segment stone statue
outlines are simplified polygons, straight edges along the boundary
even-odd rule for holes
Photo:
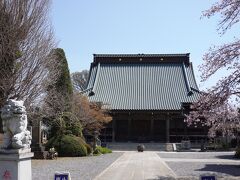
[[[2,109],[1,110],[1,114],[3,129],[4,135],[3,139],[3,143],[0,147],[0,148],[5,149],[13,149],[30,148],[31,140],[32,138],[29,131],[27,129],[27,119],[26,110],[25,106],[23,106],[24,101],[18,101],[10,99],[9,99]]]

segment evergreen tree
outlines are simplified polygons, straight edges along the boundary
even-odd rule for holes
[[[82,129],[78,119],[72,112],[72,107],[73,89],[67,61],[65,54],[63,49],[57,48],[52,51],[51,57],[53,57],[58,67],[58,77],[53,83],[48,86],[47,91],[47,95],[45,101],[45,106],[44,110],[46,110],[48,115],[47,121],[51,127],[51,136],[55,136],[57,134],[73,134],[78,136],[82,134],[81,133]],[[52,73],[56,74],[55,72],[51,72]]]
[[[56,62],[57,60],[59,64],[60,74],[56,82],[55,81],[55,86],[59,92],[60,92],[64,95],[71,95],[73,94],[73,90],[70,75],[68,65],[64,50],[60,48],[58,48],[53,50],[54,56],[55,54]]]

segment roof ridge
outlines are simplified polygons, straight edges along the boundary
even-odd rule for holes
[[[164,54],[166,53],[162,54],[157,53],[155,54],[151,53],[149,54],[140,53],[136,54],[93,54],[94,57],[159,57],[157,56],[163,57],[161,56],[166,57],[171,57],[175,56],[174,57],[178,56],[185,57],[185,56],[189,57],[190,53],[174,53]]]
[[[185,62],[183,63],[189,64],[190,59],[189,54],[190,56],[190,53],[187,53],[183,54],[94,54],[94,59],[93,63],[95,64],[99,62],[104,63],[134,63],[132,62],[141,63],[146,63],[144,62],[151,63],[157,62],[166,63],[171,62],[178,63]]]

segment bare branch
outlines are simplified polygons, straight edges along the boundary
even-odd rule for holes
[[[82,90],[86,89],[87,83],[89,76],[89,72],[88,70],[84,70],[80,72],[75,72],[71,74],[71,77],[73,85],[75,90],[80,91],[84,91]]]
[[[49,55],[51,51],[55,46],[55,42],[51,25],[48,20],[48,13],[50,5],[50,0],[1,0],[0,3],[0,77],[0,108],[7,98],[13,98],[25,100],[25,104],[27,107],[34,102],[38,101],[44,92],[45,87],[45,83],[48,77],[49,71],[48,72],[49,66],[55,66],[54,63]]]

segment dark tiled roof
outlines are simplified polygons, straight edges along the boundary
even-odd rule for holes
[[[126,63],[159,63],[157,62],[166,63],[170,63],[183,62],[187,64],[189,64],[189,53],[185,54],[94,54],[94,59],[93,64],[102,63],[117,63],[121,64]]]
[[[96,63],[91,66],[90,76],[87,89],[87,92],[93,91],[94,95],[89,97],[90,101],[101,102],[114,110],[180,110],[182,103],[190,103],[196,101],[199,97],[198,87],[197,87],[191,63],[187,64],[181,61],[178,63],[174,62],[164,63],[148,63],[144,62],[140,63],[105,63]],[[120,57],[130,56],[128,55],[114,55]],[[94,55],[98,57],[104,55]],[[153,55],[144,55],[146,57]],[[173,55],[165,55],[169,57]],[[113,54],[108,56],[114,56]],[[174,56],[179,56],[175,54]]]
[[[128,57],[187,57],[185,56],[189,57],[189,53],[185,53],[183,54],[94,54],[94,58],[107,57],[117,57],[121,58]]]

